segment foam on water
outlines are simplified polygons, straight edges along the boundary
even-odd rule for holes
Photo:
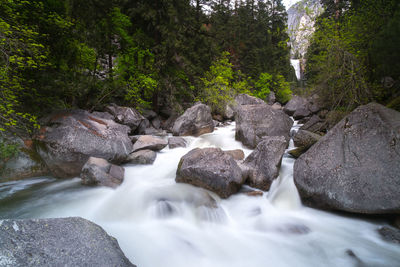
[[[316,210],[302,206],[299,196],[293,181],[293,159],[288,154],[284,155],[280,175],[273,183],[269,192],[257,197],[239,193],[223,200],[213,193],[190,185],[175,183],[175,174],[180,158],[190,150],[196,147],[220,147],[225,150],[232,149],[243,149],[246,155],[252,152],[234,140],[234,123],[210,133],[197,138],[185,137],[189,144],[187,148],[165,149],[158,153],[157,158],[153,165],[141,166],[127,165],[125,179],[122,185],[116,189],[83,187],[79,185],[78,179],[50,183],[40,180],[36,182],[44,184],[38,189],[32,190],[24,199],[13,204],[13,209],[2,210],[1,206],[6,198],[0,199],[0,217],[55,217],[80,216],[98,223],[111,235],[116,237],[126,256],[134,263],[142,267],[167,266],[179,267],[222,266],[237,267],[252,266],[356,266],[360,261],[369,266],[399,266],[400,258],[400,246],[383,242],[374,230],[378,227],[376,223]],[[360,259],[349,255],[349,249]],[[295,123],[294,131],[300,126]],[[291,141],[289,149],[294,147]]]

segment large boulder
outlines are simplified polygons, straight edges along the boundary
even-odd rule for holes
[[[317,115],[313,115],[305,124],[300,127],[301,130],[304,130],[315,133],[325,132],[326,130],[326,122],[323,120]]]
[[[134,152],[140,150],[147,149],[151,150],[156,151],[162,150],[164,148],[168,145],[167,141],[158,137],[153,136],[149,135],[143,135],[138,138],[138,140],[134,143],[133,150]]]
[[[246,183],[253,187],[266,191],[269,190],[271,184],[274,179],[278,177],[282,158],[285,151],[286,145],[286,139],[282,136],[268,136],[263,139],[257,146],[255,150],[245,159],[244,163],[248,168],[247,172],[248,176]]]
[[[179,163],[176,175],[176,182],[187,183],[207,189],[216,193],[222,198],[226,198],[238,191],[244,182],[245,178],[243,176],[240,168],[232,156],[224,152],[219,148],[197,148],[192,150],[182,157]]]
[[[400,213],[400,113],[375,103],[360,106],[342,120],[304,154],[297,159],[294,166],[294,179],[300,194],[305,203],[312,206],[327,209],[333,209],[366,214]]]
[[[260,104],[256,105],[243,105],[238,108],[235,119],[236,123],[236,132],[235,136],[236,140],[240,140],[243,144],[251,148],[255,148],[259,142],[261,142],[262,138],[266,136],[284,136],[288,143],[290,139],[290,130],[293,124],[293,122],[291,118],[281,110],[276,110],[266,104]]]
[[[96,117],[94,115],[82,110],[69,110],[56,113],[42,120],[42,127],[40,131],[35,137],[37,151],[55,177],[65,178],[76,177],[80,174],[82,167],[91,156],[105,159],[116,164],[122,163],[132,151],[132,143],[128,136],[130,130],[128,126],[118,124],[113,121]]]
[[[153,164],[155,160],[157,155],[156,152],[146,149],[144,150],[140,150],[129,155],[128,160],[127,158],[127,163],[138,164]]]
[[[77,217],[72,217],[68,218],[46,219],[6,220],[0,221],[0,266],[117,266],[121,267],[126,266],[135,266],[126,257],[120,248],[116,239],[110,236],[99,226],[87,220]]]
[[[302,109],[308,109],[308,106],[309,104],[306,98],[301,97],[296,95],[294,95],[289,102],[285,105],[283,110],[289,115],[292,116],[298,109],[300,113],[301,108]]]
[[[118,186],[123,182],[124,178],[124,172],[125,172],[124,168],[113,164],[111,164],[104,159],[100,158],[90,157],[86,163],[83,167],[80,176],[82,180],[82,184],[89,185],[96,185],[105,186],[109,187],[114,188]]]
[[[174,136],[198,136],[207,133],[213,132],[214,128],[214,125],[211,113],[211,109],[206,105],[198,103],[185,111],[184,114],[177,119],[174,124],[172,131]]]
[[[274,92],[272,90],[267,97],[267,102],[269,105],[273,105],[276,101],[276,96]]]
[[[151,124],[149,122],[149,121],[136,110],[132,108],[126,107],[121,107],[114,104],[112,104],[106,107],[106,111],[113,115],[116,121],[124,125],[126,125],[130,127],[133,132],[138,129],[141,125],[143,123]],[[146,128],[144,127],[142,126],[142,128]]]

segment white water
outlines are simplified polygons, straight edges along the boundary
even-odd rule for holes
[[[301,79],[300,61],[299,59],[298,59],[290,59],[290,62],[293,67],[295,70],[296,77],[298,81]]]
[[[197,138],[188,137],[189,148],[165,149],[159,154],[154,164],[149,166],[126,166],[125,182],[117,189],[82,187],[78,179],[56,182],[50,179],[38,181],[30,180],[5,184],[0,184],[0,199],[16,192],[15,196],[17,204],[10,205],[9,209],[0,209],[0,218],[9,217],[55,217],[80,216],[98,223],[111,235],[117,238],[120,245],[127,257],[134,263],[141,267],[171,266],[176,267],[194,267],[213,266],[217,267],[278,266],[360,266],[358,260],[348,255],[346,251],[350,249],[357,255],[366,266],[400,266],[400,246],[387,243],[381,240],[375,232],[377,227],[375,223],[315,210],[302,206],[293,181],[293,166],[294,160],[285,153],[279,178],[273,183],[269,192],[260,197],[253,197],[240,193],[222,201],[218,196],[205,190],[188,185],[175,183],[175,172],[180,158],[194,147],[203,147],[216,146],[225,149],[243,149],[246,155],[252,152],[234,140],[234,124]],[[30,191],[23,191],[28,186],[33,186]]]

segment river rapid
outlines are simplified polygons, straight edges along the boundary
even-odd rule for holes
[[[242,149],[247,156],[251,152],[234,139],[235,123],[218,128],[212,133],[203,135],[197,138],[185,137],[188,142],[188,148],[164,149],[159,153],[153,165],[125,165],[125,179],[122,185],[116,189],[80,186],[80,179],[62,180],[46,177],[4,183],[0,183],[0,218],[39,218],[81,216],[100,225],[111,235],[116,237],[122,249],[131,262],[141,267],[188,267],[213,266],[217,267],[292,266],[400,266],[400,246],[385,242],[377,235],[376,228],[382,223],[354,218],[343,215],[316,210],[303,206],[293,181],[293,168],[294,160],[285,152],[278,180],[274,181],[269,192],[265,192],[262,196],[250,196],[243,192],[236,194],[225,200],[206,190],[189,185],[175,183],[176,168],[181,157],[195,147],[219,147],[225,150]],[[292,130],[296,131],[299,126],[296,122]],[[293,148],[292,140],[288,149]],[[244,186],[244,191],[250,189]]]

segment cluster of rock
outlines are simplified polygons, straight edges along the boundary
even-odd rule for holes
[[[207,189],[214,192],[222,198],[226,198],[240,190],[243,184],[247,184],[253,187],[264,191],[269,190],[272,181],[278,177],[280,166],[284,152],[288,144],[290,137],[290,130],[293,123],[289,116],[280,109],[276,109],[262,100],[242,93],[235,98],[235,103],[228,106],[227,110],[233,111],[234,118],[236,122],[236,139],[241,141],[245,145],[255,150],[244,160],[244,152],[240,150],[232,151],[223,151],[218,148],[197,148],[191,151],[181,158],[176,175],[176,181],[187,183]]]

